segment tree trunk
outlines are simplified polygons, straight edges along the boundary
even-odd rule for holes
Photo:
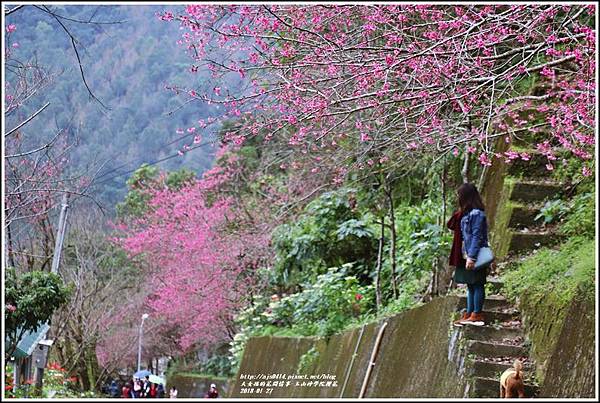
[[[384,238],[385,222],[385,216],[381,216],[381,232],[379,240],[378,253],[377,259],[376,278],[376,308],[378,312],[381,307],[382,303],[381,286],[381,277],[382,259]]]
[[[98,366],[97,359],[95,351],[95,343],[91,343],[91,344],[85,347],[85,354],[84,358],[85,362],[88,381],[91,389],[96,389],[100,388],[97,377],[98,373]]]
[[[454,268],[441,258],[439,262],[438,279],[438,295],[445,295],[451,287],[454,272]]]
[[[463,183],[468,183],[468,176],[469,158],[469,154],[465,149],[465,154],[463,166],[461,172],[462,180],[463,178]]]
[[[8,246],[7,250],[8,254],[8,261],[10,266],[14,268],[16,268],[15,262],[14,261],[13,244],[12,239],[11,228],[10,223],[7,227],[7,234]]]
[[[447,208],[446,197],[446,189],[447,171],[447,167],[446,158],[444,155],[444,162],[443,169],[441,177],[441,181],[442,201],[442,221],[441,225],[445,227],[446,219],[446,212]]]
[[[391,283],[393,294],[393,298],[396,299],[398,298],[398,291],[396,279],[396,236],[395,225],[394,208],[394,204],[392,192],[392,188],[386,188],[386,191],[385,191],[389,201],[389,205],[390,225],[390,249],[391,275]]]

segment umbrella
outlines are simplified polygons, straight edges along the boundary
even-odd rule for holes
[[[153,374],[152,374],[150,375],[149,376],[149,380],[151,383],[160,384],[165,384],[165,382],[163,378]]]
[[[147,370],[142,370],[135,372],[133,376],[140,379],[144,378],[147,376],[152,374],[151,371]]]

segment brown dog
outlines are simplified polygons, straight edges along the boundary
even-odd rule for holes
[[[521,398],[525,397],[524,389],[524,385],[522,371],[522,362],[517,358],[514,363],[513,368],[510,368],[504,371],[500,378],[500,398],[513,398],[517,397]]]

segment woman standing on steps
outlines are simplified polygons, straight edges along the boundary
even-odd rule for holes
[[[469,183],[464,183],[458,188],[457,192],[459,209],[453,214],[447,224],[448,228],[454,230],[454,238],[450,258],[450,265],[455,266],[454,281],[460,284],[467,284],[467,310],[455,324],[461,324],[470,323],[480,325],[484,325],[484,318],[482,313],[485,296],[485,288],[487,267],[482,267],[475,269],[475,263],[480,248],[488,245],[488,228],[482,200],[475,186]]]

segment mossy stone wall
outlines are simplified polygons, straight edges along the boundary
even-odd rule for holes
[[[511,233],[509,227],[509,223],[513,208],[510,198],[513,188],[514,182],[511,178],[507,177],[507,164],[499,159],[495,158],[490,166],[485,173],[481,191],[482,198],[485,206],[488,225],[490,245],[498,261],[502,259],[507,255],[511,239]],[[502,153],[509,149],[509,144],[505,142],[504,137],[499,137],[494,143],[494,148],[495,152]]]
[[[547,397],[593,398],[595,391],[595,379],[597,367],[595,356],[595,306],[593,298],[582,297],[574,300],[568,312],[562,329],[556,343],[555,349],[548,358],[545,380],[542,384],[540,396]]]
[[[595,358],[595,307],[593,295],[589,295],[589,291],[583,291],[570,301],[564,302],[554,293],[550,292],[542,296],[533,297],[528,295],[523,296],[519,305],[523,315],[524,323],[531,345],[531,355],[536,363],[536,377],[540,384],[540,397],[553,397],[576,398],[594,397],[596,363]]]
[[[241,398],[269,397],[274,398],[308,398],[312,397],[331,398],[355,398],[359,396],[376,338],[383,321],[363,326],[362,337],[360,327],[333,336],[328,340],[316,338],[262,337],[250,339],[245,349],[239,371],[232,385],[230,397]],[[459,299],[455,297],[442,297],[388,319],[388,324],[383,335],[376,361],[371,374],[365,396],[373,398],[398,397],[463,397],[466,384],[458,374],[457,364],[449,358],[451,349],[449,333],[452,314],[458,310]],[[272,394],[242,393],[243,376],[278,374],[294,375],[303,373],[308,376],[335,375],[337,387],[294,386],[295,382],[289,387],[273,387]],[[312,365],[300,370],[300,363],[307,353],[313,355]],[[357,351],[353,363],[351,356]],[[343,390],[346,377],[347,383]]]

